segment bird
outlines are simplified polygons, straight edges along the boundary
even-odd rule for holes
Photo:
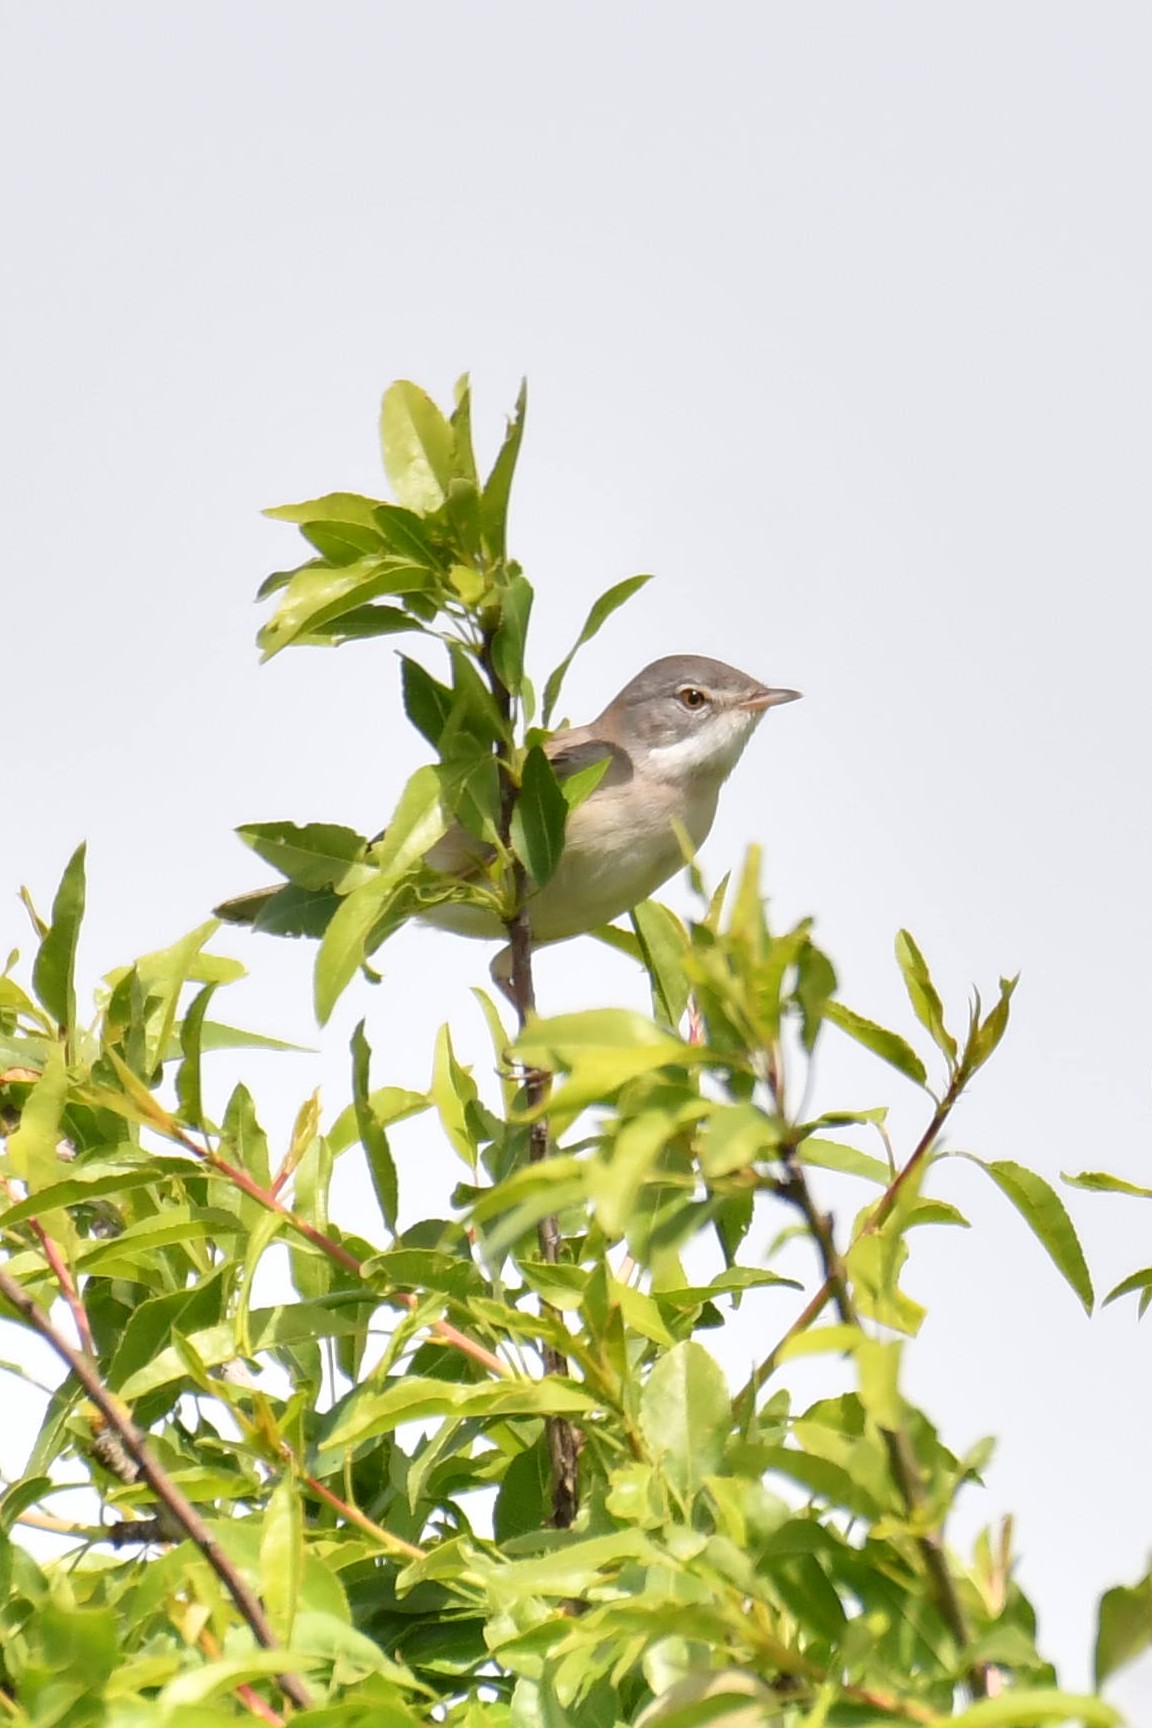
[[[769,686],[723,662],[702,656],[681,654],[663,657],[642,668],[588,725],[557,730],[543,745],[557,779],[563,780],[598,763],[607,763],[593,792],[569,811],[560,859],[551,877],[539,887],[531,887],[525,903],[534,947],[565,940],[606,925],[652,895],[684,862],[682,833],[699,849],[711,830],[721,790],[767,709],[799,699],[797,690]],[[228,922],[257,925],[284,934],[319,934],[338,901],[333,894],[311,896],[318,906],[328,900],[317,920],[305,904],[303,918],[294,922],[300,892],[282,888],[257,891],[219,905],[215,914]],[[424,907],[422,921],[465,936],[500,938],[508,933],[495,913],[479,906],[452,901]],[[467,876],[484,862],[482,843],[456,824],[425,853],[424,864],[449,876]],[[274,908],[278,896],[292,908],[292,915],[276,918]],[[500,981],[499,955],[492,973]]]

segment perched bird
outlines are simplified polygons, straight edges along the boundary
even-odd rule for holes
[[[607,766],[593,792],[569,813],[561,858],[551,878],[527,897],[533,943],[550,943],[593,930],[632,908],[659,888],[684,863],[678,827],[699,847],[711,829],[722,787],[767,708],[797,699],[800,692],[767,686],[722,662],[692,654],[658,659],[636,675],[589,725],[560,730],[543,746],[560,780],[607,759]],[[421,916],[429,923],[464,935],[493,938],[505,934],[499,919],[481,907],[451,902],[431,906]],[[479,864],[480,842],[456,825],[427,852],[424,863],[449,875],[466,875]],[[318,933],[267,919],[276,889],[239,897],[216,908],[217,915],[231,922],[259,924],[286,933]]]

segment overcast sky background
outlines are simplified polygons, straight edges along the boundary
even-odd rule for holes
[[[604,6],[203,3],[194,8],[58,0],[0,18],[0,116],[8,245],[0,284],[5,746],[0,836],[0,950],[28,940],[15,890],[27,881],[45,907],[73,846],[91,843],[86,978],[177,937],[263,873],[230,832],[246,819],[331,819],[375,831],[422,751],[403,723],[390,644],[288,654],[258,669],[252,594],[267,570],[298,561],[294,532],[258,511],[335,488],[380,492],[376,413],[384,385],[408,375],[443,399],[468,368],[489,453],[525,372],[532,398],[512,523],[514,549],[538,588],[534,666],[548,670],[602,587],[643,569],[658,575],[573,670],[566,708],[585,720],[648,658],[699,650],[806,696],[768,717],[731,783],[703,860],[714,879],[759,840],[778,920],[813,912],[852,1005],[910,1029],[891,947],[901,923],[913,929],[961,1019],[967,986],[1022,971],[1009,1038],[958,1117],[950,1143],[1045,1172],[1101,1167],[1152,1182],[1149,470],[1152,466],[1151,13],[1140,3]],[[986,1493],[969,1492],[956,1540],[1011,1509],[1045,1647],[1070,1683],[1084,1683],[1099,1590],[1142,1575],[1152,1543],[1147,1332],[1129,1299],[1088,1321],[1024,1227],[978,1170],[957,1161],[934,1178],[978,1228],[921,1232],[906,1284],[932,1311],[909,1363],[909,1385],[959,1450],[989,1431],[1001,1437]],[[322,1049],[316,1058],[248,1063],[264,1117],[279,1135],[317,1080],[341,1103],[349,1027],[367,1012],[379,1082],[422,1083],[432,1034],[444,1017],[479,1068],[491,1064],[468,984],[485,980],[487,949],[415,931],[386,951],[383,988],[356,987],[322,1036],[311,1019],[309,949],[225,936],[252,969],[228,1016]],[[1066,1191],[1100,1292],[1149,1259],[1149,1205]],[[542,1006],[644,1001],[634,969],[587,941],[541,960]],[[905,1150],[926,1117],[910,1087],[831,1043],[818,1076],[823,1105],[892,1103]],[[434,1209],[458,1170],[422,1125],[400,1142],[406,1216]],[[761,1348],[787,1323],[781,1297],[764,1298]],[[1114,1696],[1152,1702],[1147,1665]]]

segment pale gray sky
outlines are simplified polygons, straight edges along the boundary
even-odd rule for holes
[[[378,825],[419,753],[402,724],[388,644],[255,662],[253,591],[266,570],[296,560],[292,530],[261,521],[260,508],[339,487],[379,491],[374,418],[383,385],[409,375],[443,397],[469,367],[489,440],[527,372],[532,404],[513,522],[514,546],[538,588],[536,666],[552,664],[601,587],[642,569],[659,577],[579,663],[568,688],[571,714],[586,719],[644,660],[699,649],[806,692],[805,703],[771,716],[736,774],[704,858],[715,877],[759,839],[780,919],[814,912],[851,1004],[880,1018],[905,1015],[890,945],[900,923],[912,928],[959,1009],[968,983],[1023,971],[1010,1037],[957,1121],[953,1144],[1058,1172],[1103,1165],[1147,1184],[1152,1176],[1148,504],[1152,444],[1150,11],[1139,3],[618,5],[104,4],[59,0],[0,18],[0,125],[8,248],[0,290],[6,384],[0,408],[6,558],[0,948],[25,939],[15,887],[28,880],[43,902],[80,837],[92,845],[88,977],[176,936],[261,873],[229,833],[238,821],[286,816]],[[1047,1649],[1082,1682],[1099,1589],[1140,1575],[1152,1544],[1147,1333],[1125,1302],[1088,1322],[998,1193],[959,1162],[935,1179],[979,1230],[923,1232],[907,1283],[932,1309],[909,1379],[954,1446],[1001,1436],[985,1494],[970,1494],[958,1538],[1010,1508]],[[265,1116],[281,1130],[317,1077],[339,1098],[348,1028],[366,1010],[374,1043],[395,1042],[390,1081],[422,1078],[433,1028],[450,1015],[463,1050],[487,1060],[466,984],[484,979],[486,950],[413,931],[388,952],[383,990],[354,990],[314,1062],[257,1064]],[[232,940],[254,971],[235,1011],[267,1029],[312,1043],[308,950]],[[1069,1192],[1099,1289],[1148,1260],[1152,1208]],[[641,998],[632,970],[584,942],[541,963],[544,1007]],[[923,1118],[908,1089],[831,1046],[819,1076],[824,1103],[894,1102],[904,1134]],[[455,1172],[414,1135],[404,1194],[412,1217]]]

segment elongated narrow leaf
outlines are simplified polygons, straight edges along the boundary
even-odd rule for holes
[[[210,982],[200,990],[187,1011],[180,1029],[180,1046],[183,1058],[176,1076],[176,1091],[181,1113],[185,1122],[195,1128],[204,1128],[201,1075],[202,1039],[205,1014],[217,985]]]
[[[513,840],[536,884],[541,887],[551,878],[559,862],[563,846],[568,805],[544,751],[538,746],[533,746],[526,754],[514,818]]]
[[[375,1193],[388,1229],[395,1232],[398,1204],[398,1176],[385,1132],[372,1108],[369,1090],[369,1077],[371,1053],[365,1034],[363,1019],[354,1030],[351,1043],[353,1063],[353,1103],[360,1140],[366,1155]]]
[[[84,914],[86,885],[85,872],[86,845],[80,844],[65,869],[54,900],[50,922],[33,966],[33,984],[38,998],[59,1026],[72,1031],[75,1023],[75,961],[81,923]]]
[[[521,385],[513,413],[508,422],[504,439],[491,471],[481,493],[480,504],[481,529],[489,556],[496,561],[506,558],[507,522],[510,494],[524,429],[527,398],[527,385],[525,380]]]
[[[445,500],[453,476],[454,438],[452,427],[430,397],[414,383],[404,380],[392,384],[384,394],[380,420],[380,436],[385,470],[400,503],[420,514],[435,511]]]
[[[674,1031],[678,1028],[687,1005],[690,989],[684,970],[684,961],[689,945],[687,931],[678,917],[661,903],[649,900],[640,903],[631,912],[631,922],[640,946],[641,958],[650,980],[654,1015]]]
[[[1141,1186],[1103,1172],[1086,1172],[1074,1176],[1063,1175],[1062,1180],[1070,1186],[1097,1192],[1112,1192],[1137,1197],[1152,1198],[1152,1188]]]
[[[301,525],[312,522],[328,522],[352,524],[370,529],[375,527],[375,514],[380,502],[360,495],[345,493],[334,493],[297,504],[290,504],[264,509],[263,514],[272,519]]]
[[[951,1728],[1044,1728],[1075,1724],[1083,1728],[1124,1728],[1118,1712],[1100,1698],[1047,1688],[1013,1688],[998,1697],[985,1699],[968,1707],[957,1716],[946,1718]]]
[[[1091,1278],[1075,1228],[1061,1200],[1045,1179],[1033,1171],[1012,1161],[987,1161],[963,1154],[986,1172],[1013,1204],[1037,1237],[1088,1313],[1095,1303]]]
[[[452,707],[453,695],[451,689],[434,678],[417,661],[401,656],[401,673],[404,707],[410,723],[437,749]]]
[[[492,659],[497,673],[506,690],[517,697],[520,693],[523,676],[528,625],[534,596],[533,587],[517,569],[512,575],[505,586],[499,590],[501,622],[492,642]]]
[[[824,1016],[857,1042],[893,1066],[918,1085],[925,1086],[927,1082],[926,1069],[919,1056],[901,1036],[857,1014],[840,1002],[833,1000],[825,1004]]]
[[[286,1471],[273,1490],[265,1510],[261,1528],[260,1559],[261,1594],[277,1638],[284,1643],[290,1642],[299,1602],[305,1557],[302,1506],[299,1488],[290,1471]]]
[[[591,608],[579,635],[570,651],[548,677],[544,690],[542,718],[545,725],[549,724],[566,674],[579,649],[592,639],[611,615],[652,578],[645,574],[625,579],[600,595]]]
[[[343,899],[324,933],[314,972],[314,1007],[320,1025],[326,1023],[342,993],[366,958],[369,937],[393,894],[394,885],[387,875],[381,874],[363,884]]]
[[[942,1003],[922,954],[910,933],[902,928],[896,938],[896,955],[914,1012],[933,1040],[946,1057],[951,1067],[955,1062],[958,1050],[957,1041],[945,1025]]]

